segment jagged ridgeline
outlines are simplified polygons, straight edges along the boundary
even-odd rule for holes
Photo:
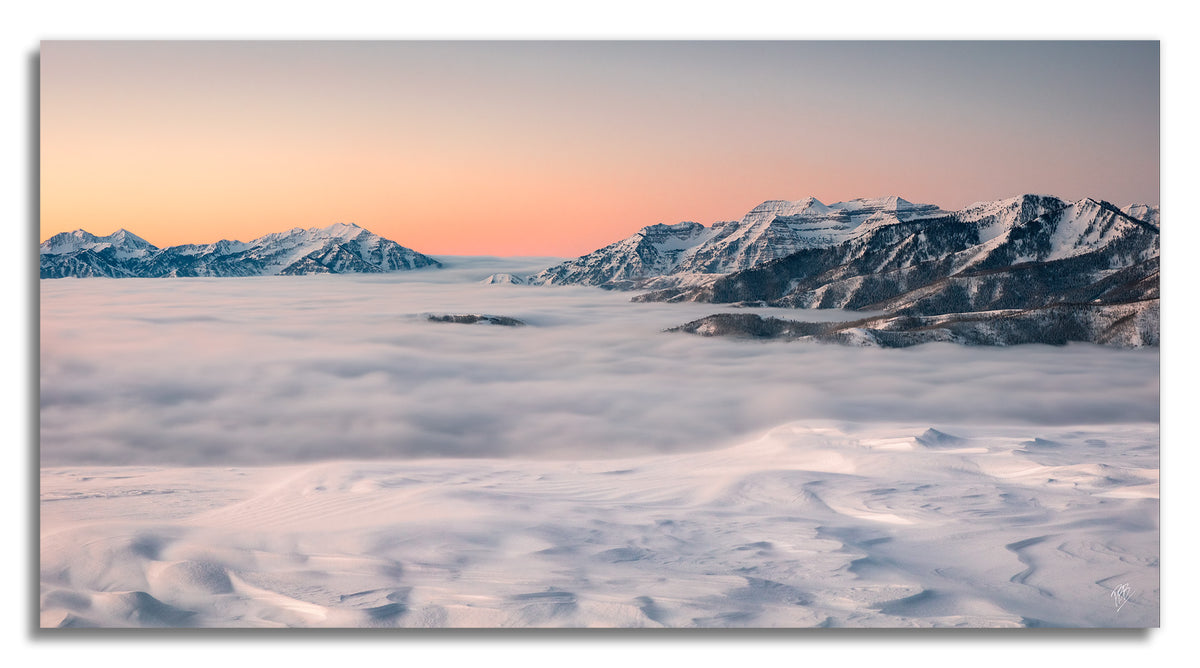
[[[1135,204],[1123,209],[1090,198],[1072,202],[1049,196],[1027,195],[947,211],[895,197],[857,200],[826,205],[812,198],[795,202],[767,201],[739,220],[706,227],[693,223],[649,226],[631,237],[530,277],[530,283],[595,285],[607,288],[648,290],[633,301],[685,301],[800,308],[836,308],[887,313],[887,318],[815,327],[756,322],[749,318],[716,317],[682,326],[680,331],[761,338],[807,338],[868,345],[908,345],[936,340],[997,344],[1084,341],[1130,346],[1158,345],[1159,250],[1159,213],[1156,207]]]
[[[336,224],[325,228],[294,229],[261,237],[248,242],[224,240],[204,245],[193,244],[159,248],[125,230],[101,238],[83,230],[57,234],[41,244],[41,278],[81,277],[216,277],[342,273],[373,273],[441,267],[438,261],[352,224]]]

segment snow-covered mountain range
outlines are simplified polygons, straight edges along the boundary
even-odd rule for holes
[[[628,238],[530,277],[531,283],[596,285],[607,288],[649,290],[634,297],[634,301],[689,301],[801,308],[834,308],[885,312],[887,317],[815,328],[793,324],[765,326],[763,322],[723,315],[697,321],[676,329],[706,335],[800,338],[885,345],[906,345],[935,340],[998,343],[1088,341],[1129,346],[1158,345],[1159,210],[1146,204],[1120,208],[1088,197],[1074,202],[1043,195],[1024,195],[950,210],[893,197],[854,200],[826,205],[814,199],[764,202],[738,221],[704,226],[694,223],[649,226]]]
[[[374,273],[442,266],[438,261],[353,224],[338,223],[325,228],[295,229],[266,235],[248,242],[225,240],[203,245],[193,244],[159,248],[123,229],[111,235],[100,237],[82,230],[54,235],[40,245],[42,278],[79,277],[149,277],[294,275],[328,273]]]
[[[915,204],[896,196],[853,200],[826,205],[812,197],[797,201],[769,200],[752,209],[740,221],[718,222],[709,227],[693,222],[648,226],[631,236],[576,259],[549,268],[529,278],[533,284],[579,284],[621,289],[655,288],[704,285],[731,273],[756,267],[801,251],[830,248],[874,237],[890,238],[899,224],[914,235],[925,227],[950,223],[963,233],[964,243],[1005,245],[1006,235],[1015,225],[1028,225],[1033,219],[1067,209],[1064,221],[1057,222],[1055,237],[1040,241],[1027,260],[1058,259],[1104,246],[1131,224],[1142,223],[1158,228],[1158,208],[1132,204],[1123,211],[1090,199],[1068,202],[1052,197],[1029,195],[975,204],[958,211],[946,211],[929,204]],[[913,263],[929,259],[907,256],[898,248],[896,255]]]
[[[534,284],[579,284],[623,288],[636,287],[653,277],[672,275],[680,280],[745,269],[809,248],[828,247],[885,225],[945,213],[933,205],[912,203],[894,196],[874,199],[858,199],[826,205],[811,197],[800,201],[769,200],[752,209],[739,221],[718,222],[709,227],[693,222],[652,225],[627,238],[581,257],[550,268],[530,278]]]
[[[1068,202],[1052,197],[1027,195],[972,205],[961,210],[873,227],[839,243],[805,249],[775,260],[713,278],[702,284],[664,288],[637,297],[645,301],[763,302],[775,306],[881,310],[903,315],[930,315],[1016,308],[1035,308],[1058,303],[1115,303],[1157,297],[1159,226],[1131,217],[1112,205],[1090,199]]]
[[[954,211],[893,196],[824,204],[812,197],[797,201],[769,200],[753,208],[742,219],[705,226],[694,222],[650,226],[623,240],[528,277],[495,273],[482,283],[591,286],[642,290],[633,301],[704,302],[799,308],[834,308],[885,313],[884,317],[816,330],[792,324],[771,325],[728,317],[696,321],[680,329],[698,334],[759,336],[769,329],[772,337],[899,345],[935,340],[986,343],[1089,341],[1129,346],[1158,345],[1159,253],[1159,208],[1139,203],[1122,208],[1091,198],[1070,201],[1046,195],[1025,195],[971,205]],[[296,229],[255,239],[158,248],[124,229],[101,238],[81,230],[56,235],[41,244],[41,277],[75,276],[241,276],[394,271],[441,266],[439,262],[354,225],[340,224],[324,228]]]

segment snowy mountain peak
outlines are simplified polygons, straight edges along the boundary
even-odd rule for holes
[[[803,201],[803,207],[805,212],[812,213],[821,213],[819,214],[829,213],[831,209],[815,197],[811,196],[804,200]]]
[[[1122,213],[1119,208],[1109,202],[1088,197],[1085,197],[1073,203],[1073,205],[1082,209],[1103,209],[1118,213]]]
[[[149,242],[123,228],[122,227],[108,237],[116,243],[128,243],[145,246],[150,246]]]
[[[931,205],[916,205],[898,196],[893,195],[879,198],[856,198],[843,202],[834,203],[831,207],[840,210],[852,212],[865,210],[894,212],[911,210],[918,206],[927,207]]]
[[[71,232],[65,232],[54,235],[40,244],[40,250],[42,254],[56,254],[77,251],[96,243],[98,238],[82,229]]]
[[[755,207],[743,217],[742,223],[751,223],[762,220],[768,220],[781,216],[822,215],[831,213],[831,209],[814,197],[809,197],[804,199],[795,201],[785,200],[767,200]]]
[[[485,278],[480,281],[481,284],[496,285],[523,285],[527,282],[523,277],[514,275],[510,273],[494,273]]]
[[[1160,212],[1159,207],[1141,203],[1135,203],[1124,207],[1121,211],[1128,216],[1132,218],[1158,227],[1160,224]]]
[[[323,236],[345,238],[351,238],[367,230],[353,223],[336,223],[323,228],[310,228],[308,232]]]
[[[1023,194],[1000,199],[976,202],[965,207],[958,212],[961,214],[976,211],[992,211],[1015,207],[1039,205],[1046,202],[1053,202],[1060,206],[1066,205],[1064,201],[1050,195],[1036,194]]]
[[[98,236],[79,228],[72,232],[56,234],[39,245],[42,254],[56,254],[75,253],[83,251],[100,252],[111,248],[113,253],[125,259],[146,254],[159,249],[138,236],[122,228],[107,236]]]

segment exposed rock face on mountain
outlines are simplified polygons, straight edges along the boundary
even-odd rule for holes
[[[932,342],[950,342],[968,345],[1011,345],[1031,343],[1061,345],[1071,342],[1089,342],[1128,348],[1159,346],[1159,300],[1152,299],[1122,304],[1064,304],[1033,309],[950,314],[938,316],[882,316],[849,322],[807,322],[763,317],[748,313],[726,313],[711,315],[668,330],[702,335],[757,339],[808,340],[849,345],[897,348]]]
[[[41,278],[102,276],[107,277],[230,276],[285,275],[329,273],[374,273],[442,266],[436,260],[351,224],[337,224],[325,228],[299,229],[267,235],[249,242],[224,240],[205,245],[190,244],[160,249],[124,229],[106,237],[98,237],[82,230],[58,234],[41,244]]]

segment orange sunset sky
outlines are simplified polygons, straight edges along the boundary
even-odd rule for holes
[[[1159,202],[1159,47],[1154,42],[43,42],[40,55],[41,238],[80,228],[103,235],[124,227],[159,246],[251,238],[286,229],[353,222],[423,253],[579,256],[654,223],[737,219],[762,200],[815,197],[827,203],[858,197],[896,195],[949,208],[1028,192],[1105,199],[1118,205]]]

